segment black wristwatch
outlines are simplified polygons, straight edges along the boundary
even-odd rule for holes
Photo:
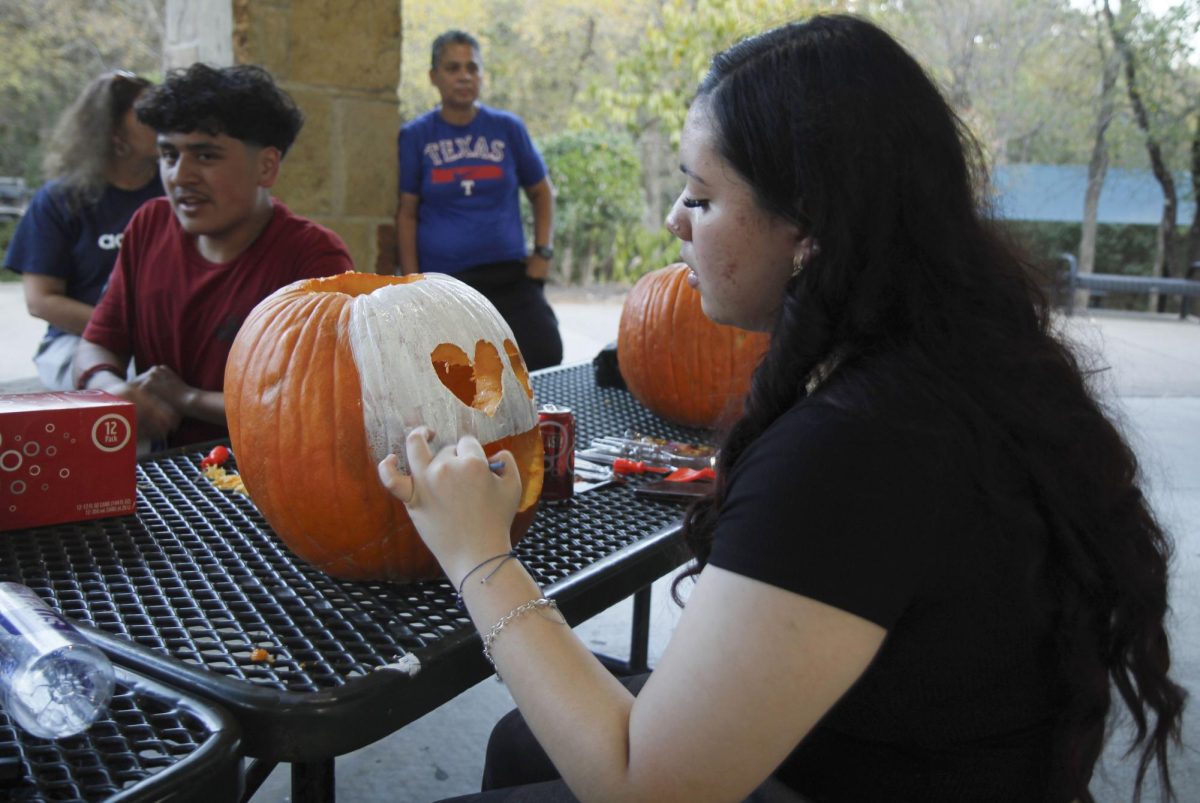
[[[535,245],[533,249],[533,254],[543,259],[549,260],[553,258],[554,254],[554,250],[553,247],[546,245]]]

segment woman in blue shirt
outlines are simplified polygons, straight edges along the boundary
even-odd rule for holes
[[[132,104],[151,83],[131,73],[116,70],[94,79],[59,119],[43,166],[48,181],[36,194],[18,226],[5,258],[5,267],[22,275],[28,313],[47,322],[47,330],[34,359],[41,382],[50,390],[71,390],[71,365],[81,335],[111,273],[126,225],[143,202],[163,194],[157,171],[156,132],[136,120]]]
[[[543,161],[519,116],[478,103],[483,71],[478,42],[464,31],[447,31],[433,42],[430,79],[441,95],[441,105],[405,124],[399,135],[400,195],[397,224],[401,273],[436,272],[453,275],[488,296],[511,328],[528,368],[537,369],[561,363],[562,344],[555,316],[542,290],[550,268],[554,202],[553,190]],[[533,212],[533,247],[528,256],[520,213],[518,188],[525,192]]]

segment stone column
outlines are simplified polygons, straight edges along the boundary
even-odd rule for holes
[[[401,0],[167,0],[164,58],[166,68],[186,66],[200,59],[216,66],[261,64],[294,99],[306,116],[305,126],[285,161],[274,193],[295,212],[330,227],[346,241],[358,271],[392,273],[395,259],[394,217],[397,197],[397,164],[396,141],[400,120],[397,88],[400,77],[401,31]]]

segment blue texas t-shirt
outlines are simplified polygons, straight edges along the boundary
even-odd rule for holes
[[[519,116],[480,105],[473,120],[465,126],[451,125],[435,109],[406,124],[399,134],[400,191],[419,196],[417,237],[419,266],[423,272],[455,273],[481,264],[524,259],[527,250],[521,221],[518,190],[539,183],[546,175],[545,165]]]

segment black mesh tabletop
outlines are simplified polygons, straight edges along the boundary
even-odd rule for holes
[[[137,515],[7,533],[0,536],[0,579],[26,583],[76,621],[92,626],[88,634],[111,654],[143,673],[216,701],[230,710],[241,724],[246,755],[281,761],[307,761],[341,754],[371,743],[443,703],[491,673],[468,617],[454,606],[455,591],[447,580],[399,584],[337,581],[298,559],[275,535],[247,497],[215,488],[199,471],[204,450],[194,447],[160,454],[139,462]],[[682,507],[678,502],[651,500],[632,492],[632,481],[579,494],[570,502],[542,506],[517,553],[573,625],[631,595],[684,560],[678,536]],[[576,413],[578,444],[633,429],[643,434],[689,441],[704,440],[706,434],[669,425],[644,409],[624,390],[596,387],[591,366],[583,364],[533,373],[537,401],[569,405]],[[402,655],[420,661],[420,671],[411,676],[391,668]]]
[[[0,799],[8,801],[85,801],[236,800],[241,794],[242,784],[239,728],[227,712],[118,666],[114,695],[106,714],[80,735],[52,740],[33,736],[16,726],[0,708],[0,759],[5,765],[0,784]]]

